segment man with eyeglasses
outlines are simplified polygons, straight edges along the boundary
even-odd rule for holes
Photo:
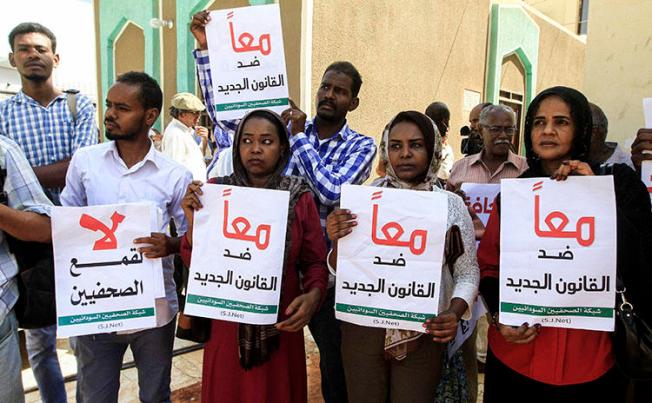
[[[514,178],[520,175],[527,167],[526,160],[511,151],[512,143],[512,137],[516,134],[515,119],[515,113],[510,107],[503,105],[489,105],[481,111],[479,122],[479,129],[483,139],[484,148],[482,152],[465,157],[454,164],[447,185],[447,189],[458,189],[463,182],[476,183],[499,183],[502,178]]]
[[[510,107],[503,105],[490,105],[484,107],[480,113],[478,125],[478,130],[482,136],[484,147],[480,153],[470,155],[456,162],[453,166],[446,188],[459,193],[462,183],[499,184],[502,178],[515,178],[528,168],[526,159],[512,152],[512,138],[516,134],[515,113]],[[486,360],[488,323],[485,317],[480,317],[473,333],[464,343],[461,348],[466,371],[469,396],[469,401],[475,401],[477,396],[478,370],[484,373],[484,364]],[[478,242],[485,228],[478,219],[474,219],[474,225],[480,225],[476,230],[476,235]]]

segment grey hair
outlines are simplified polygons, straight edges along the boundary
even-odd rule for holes
[[[484,108],[481,112],[479,118],[479,124],[486,125],[490,114],[497,112],[504,112],[510,114],[515,120],[515,113],[512,108],[506,105],[498,104],[494,105],[490,105]]]

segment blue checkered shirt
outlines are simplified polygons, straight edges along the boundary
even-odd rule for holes
[[[376,147],[373,139],[358,133],[345,124],[336,135],[320,142],[316,128],[312,121],[306,121],[305,132],[290,136],[292,157],[285,172],[288,175],[296,175],[306,178],[315,195],[320,216],[322,228],[325,228],[326,217],[339,202],[342,184],[362,184],[369,176],[372,162],[376,152]],[[208,51],[194,50],[199,82],[208,112],[215,125],[215,139],[221,149],[231,146],[233,136],[239,121],[217,121],[214,106]],[[209,172],[217,160],[217,152],[209,168]]]
[[[77,93],[77,118],[75,124],[68,106],[65,92],[58,96],[45,107],[21,91],[15,95],[0,102],[0,135],[11,138],[20,146],[31,166],[35,167],[47,165],[71,157],[78,148],[98,143],[98,133],[95,121],[95,109],[89,98]],[[46,189],[54,203],[59,205],[60,188]]]
[[[10,139],[0,136],[0,168],[7,170],[3,189],[7,196],[7,203],[10,208],[23,211],[27,211],[49,215],[52,204],[45,195],[34,173],[19,146]],[[9,251],[4,233],[0,231],[0,322],[2,322],[17,301],[18,295],[18,290],[15,278],[19,272],[15,259]]]

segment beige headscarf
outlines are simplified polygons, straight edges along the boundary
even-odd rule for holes
[[[386,168],[386,176],[373,181],[372,186],[417,190],[432,191],[437,185],[437,173],[440,167],[442,147],[441,136],[434,122],[428,116],[416,111],[406,111],[400,113],[385,127],[380,145],[380,159]],[[389,133],[396,123],[405,121],[415,123],[422,133],[431,159],[426,175],[422,181],[416,185],[407,183],[398,178],[388,158],[387,146],[389,142]],[[418,346],[418,340],[424,333],[414,331],[391,329],[387,329],[385,339],[385,352],[387,356],[400,361],[405,358],[409,352],[414,351]]]

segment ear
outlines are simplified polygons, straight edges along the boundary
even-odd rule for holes
[[[354,97],[351,102],[350,107],[349,105],[348,111],[351,112],[355,110],[359,105],[359,99],[358,97]]]
[[[14,54],[15,53],[11,52],[8,54],[8,58],[11,66],[15,68],[17,67],[14,58]]]
[[[54,54],[53,61],[54,59],[53,67],[56,68],[58,67],[60,61],[60,57],[59,54]]]
[[[150,108],[145,111],[145,122],[149,127],[153,126],[158,117],[160,113],[159,109],[154,108]]]

